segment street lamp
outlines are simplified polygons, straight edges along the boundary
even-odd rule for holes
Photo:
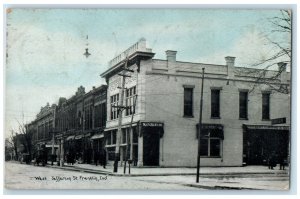
[[[88,52],[88,44],[89,46],[88,39],[88,35],[86,36],[87,42],[86,44],[87,48],[85,49],[85,53],[82,55],[85,55],[87,59],[91,54]]]

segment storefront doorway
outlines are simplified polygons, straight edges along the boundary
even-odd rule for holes
[[[160,139],[164,133],[163,127],[163,123],[153,122],[142,122],[141,125],[141,134],[143,137],[143,165],[146,166],[159,166],[159,159]]]
[[[143,165],[146,166],[159,166],[159,147],[160,137],[158,132],[148,132],[143,135]],[[147,131],[149,131],[148,129]]]
[[[289,130],[284,127],[265,126],[251,125],[245,125],[244,132],[244,140],[243,144],[244,154],[244,162],[249,165],[264,165],[268,164],[268,160],[270,156],[275,157],[275,160],[278,164],[283,157],[286,161],[289,154]]]

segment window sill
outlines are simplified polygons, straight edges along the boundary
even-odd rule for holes
[[[220,156],[200,156],[200,158],[223,158]]]
[[[211,119],[221,119],[221,117],[212,117],[211,115]]]
[[[116,145],[114,144],[112,145],[106,145],[104,146],[108,148],[111,147],[116,147]]]
[[[184,115],[183,118],[194,118],[193,114],[192,116],[190,116]]]
[[[239,120],[248,120],[248,118],[239,118]]]
[[[119,118],[115,118],[115,119],[108,120],[111,121],[117,121],[118,119]]]
[[[262,121],[271,121],[271,119],[262,119]]]

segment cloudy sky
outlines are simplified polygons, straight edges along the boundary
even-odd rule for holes
[[[247,66],[270,55],[274,49],[268,45],[264,36],[273,28],[267,19],[276,16],[280,16],[279,10],[230,10],[194,9],[65,9],[11,9],[7,15],[7,49],[8,57],[6,61],[5,74],[6,91],[5,96],[5,125],[6,135],[12,129],[17,130],[17,121],[31,122],[42,107],[48,103],[57,103],[59,97],[69,97],[74,94],[78,86],[83,85],[88,92],[93,86],[98,86],[106,82],[98,75],[108,68],[108,61],[143,37],[147,39],[147,47],[152,49],[155,54],[155,58],[165,59],[165,50],[178,50],[177,59],[182,61],[225,64],[224,56],[236,56],[236,66]],[[91,55],[88,59],[84,55],[87,41],[86,36],[88,34],[89,51]]]

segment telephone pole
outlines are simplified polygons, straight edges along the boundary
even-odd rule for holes
[[[126,75],[126,71],[133,72],[133,70],[129,70],[127,67],[128,63],[128,57],[126,57],[126,59],[124,67],[121,74],[117,74],[121,76],[122,76],[121,84],[119,95],[120,93],[120,98],[119,105],[115,106],[112,107],[117,108],[118,116],[118,129],[116,137],[116,146],[115,153],[114,168],[113,172],[117,172],[118,170],[118,163],[120,156],[120,145],[122,130],[122,113],[124,109],[127,109],[127,107],[123,105],[124,99],[125,87],[125,83],[126,77],[132,77],[128,75]]]
[[[199,182],[200,168],[200,139],[202,127],[202,117],[203,101],[203,92],[204,76],[205,68],[202,68],[202,80],[201,89],[200,106],[200,114],[199,118],[198,133],[198,147],[197,164],[197,173],[196,180],[197,184]]]
[[[133,135],[132,137],[133,133],[133,129],[132,125],[133,123],[133,119],[135,112],[137,96],[137,93],[134,97],[133,108],[131,119],[130,128],[130,139],[128,137],[128,133],[126,136],[127,139],[126,140],[127,145],[126,146],[125,162],[124,165],[124,175],[126,172],[126,163],[128,162],[129,168],[129,175],[130,173],[130,166],[131,162],[129,162],[128,161],[128,150],[132,151],[133,149]],[[130,157],[130,161],[132,161],[132,157]],[[130,140],[130,149],[129,146],[128,148],[129,143]]]

